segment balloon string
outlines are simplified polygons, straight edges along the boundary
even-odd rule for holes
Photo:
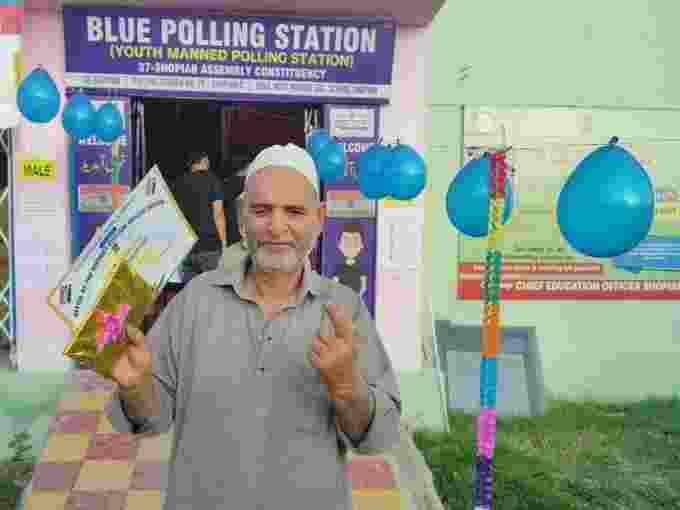
[[[500,295],[502,254],[500,248],[503,230],[502,214],[505,209],[505,184],[507,176],[506,150],[484,155],[490,158],[489,187],[489,202],[487,250],[484,275],[481,347],[480,384],[480,412],[477,420],[476,451],[474,467],[475,471],[473,493],[473,510],[491,510],[494,473],[493,458],[496,436],[497,357],[499,346],[500,322]]]

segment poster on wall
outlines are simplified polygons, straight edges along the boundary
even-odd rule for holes
[[[379,106],[325,105],[324,110],[324,124],[331,135],[344,145],[347,161],[345,175],[336,182],[325,186],[325,199],[327,210],[327,220],[324,228],[321,259],[323,275],[332,278],[350,287],[360,294],[371,314],[375,314],[375,277],[377,248],[376,201],[368,199],[360,193],[356,177],[356,162],[359,155],[379,139]]]
[[[124,121],[124,134],[112,143],[106,143],[93,136],[72,144],[71,162],[73,213],[73,256],[80,254],[97,230],[107,221],[114,210],[124,202],[130,190],[131,180],[131,172],[129,134],[129,100],[125,98],[110,100],[121,111]],[[96,97],[91,99],[95,108],[99,108],[105,101],[102,97]]]
[[[129,95],[175,95],[229,99],[293,100],[313,102],[356,101],[375,104],[385,103],[389,101],[395,43],[396,24],[391,21],[304,18],[290,17],[203,15],[185,11],[110,7],[77,7],[65,6],[63,10],[66,60],[66,83],[72,88],[117,90]]]
[[[376,243],[376,224],[374,220],[367,218],[328,218],[324,229],[323,258],[323,275],[349,287],[359,294],[373,315],[375,305],[374,300],[375,291],[374,287],[375,277],[375,251],[371,249]]]
[[[680,180],[676,171],[680,140],[635,136],[635,132],[644,128],[641,114],[636,117],[637,127],[626,127],[625,118],[609,119],[606,112],[570,111],[539,111],[530,115],[525,111],[504,111],[481,115],[477,110],[466,112],[465,145],[465,161],[477,157],[498,143],[497,125],[502,122],[509,127],[510,163],[514,170],[512,185],[515,208],[506,226],[502,243],[503,257],[500,298],[512,300],[671,300],[680,298]],[[556,206],[559,193],[567,178],[580,161],[597,147],[606,143],[612,132],[625,134],[628,130],[632,135],[621,137],[621,145],[634,155],[647,171],[654,185],[656,200],[656,214],[649,236],[630,252],[612,259],[601,259],[584,256],[572,249],[561,235],[556,220]],[[487,240],[458,235],[457,299],[480,300]],[[592,130],[603,124],[601,135]]]
[[[17,125],[20,117],[17,106],[16,93],[21,75],[20,64],[20,49],[23,14],[22,2],[17,0],[5,0],[0,3],[0,128],[10,128]]]

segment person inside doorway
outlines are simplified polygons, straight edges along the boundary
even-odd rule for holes
[[[249,255],[231,272],[221,268],[195,277],[166,308],[147,337],[133,327],[126,327],[126,347],[112,362],[109,376],[118,386],[106,409],[111,425],[120,432],[138,434],[167,432],[174,423],[173,445],[164,510],[224,509],[231,508],[297,510],[315,509],[352,510],[351,485],[345,473],[345,454],[348,448],[376,454],[399,445],[401,402],[395,371],[367,307],[353,290],[313,271],[308,257],[322,230],[325,206],[320,202],[318,178],[313,158],[303,149],[291,144],[264,149],[249,168],[246,184],[243,222]]]
[[[338,249],[343,257],[342,263],[336,268],[333,277],[336,281],[345,285],[351,288],[363,298],[367,288],[367,276],[361,267],[360,256],[364,248],[363,232],[361,224],[357,222],[351,222],[343,225],[338,244]]]
[[[197,235],[198,240],[182,265],[182,278],[185,282],[204,272],[213,270],[217,268],[222,257],[222,252],[226,242],[226,221],[224,211],[224,194],[222,181],[210,171],[210,160],[207,152],[194,152],[189,155],[187,162],[188,171],[174,181],[173,192],[177,203]]]

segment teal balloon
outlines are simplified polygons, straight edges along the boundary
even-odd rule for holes
[[[96,125],[96,110],[88,97],[80,93],[73,95],[65,106],[62,115],[62,124],[65,131],[72,137],[77,140],[87,138],[91,136],[95,133]]]
[[[470,161],[461,168],[450,184],[446,197],[446,209],[450,223],[460,232],[471,237],[485,237],[488,233],[490,193],[489,184],[489,179],[491,168],[489,156],[485,156]],[[504,225],[509,219],[513,206],[513,195],[510,180],[508,177],[505,184],[505,205],[501,220]]]
[[[102,141],[106,143],[110,143],[116,140],[123,134],[124,126],[123,118],[120,112],[113,103],[109,102],[102,105],[96,113],[95,130],[97,137]]]
[[[321,150],[332,141],[332,139],[329,134],[327,130],[321,129],[314,129],[308,136],[306,142],[306,149],[315,160],[318,156]]]
[[[361,153],[357,160],[357,178],[360,190],[363,195],[370,199],[380,199],[388,196],[388,184],[385,172],[389,160],[391,156],[390,150],[387,146],[380,144],[374,144],[365,151]]]
[[[17,90],[17,105],[19,110],[24,117],[31,122],[36,123],[48,123],[56,117],[60,109],[61,101],[59,90],[47,71],[42,68],[38,68],[34,70],[23,79]]]
[[[574,250],[588,256],[602,258],[617,257],[635,248],[648,234],[653,223],[655,208],[655,197],[652,183],[647,173],[637,160],[625,148],[616,145],[613,138],[612,143],[596,149],[580,162],[568,178],[559,195],[557,205],[557,220],[562,236]]]
[[[397,144],[391,151],[390,157],[387,163],[389,167],[388,171],[389,179],[388,191],[390,196],[399,200],[409,200],[415,198],[422,192],[426,185],[426,164],[422,157],[410,146],[403,144]]]
[[[332,183],[337,181],[344,175],[346,166],[346,156],[343,145],[339,142],[331,141],[320,150],[316,159],[317,171],[318,171],[320,180],[324,183]]]

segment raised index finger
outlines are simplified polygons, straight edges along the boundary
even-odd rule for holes
[[[333,325],[336,336],[349,341],[352,339],[353,329],[351,320],[348,315],[339,312],[338,306],[334,304],[326,304],[326,309]]]

